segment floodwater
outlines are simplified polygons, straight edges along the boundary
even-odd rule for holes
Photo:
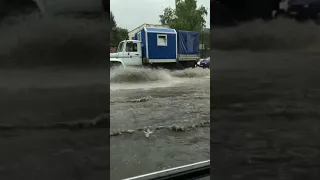
[[[27,15],[22,14],[4,19],[0,24],[0,147],[0,179],[70,180],[71,179],[106,179],[109,171],[109,136],[107,126],[109,122],[109,68],[96,67],[108,58],[106,51],[109,47],[108,40],[108,31],[107,20],[66,17],[41,17],[37,12]]]
[[[319,171],[320,145],[318,140],[320,135],[319,107],[320,87],[319,78],[320,56],[319,50],[320,44],[320,27],[312,23],[299,23],[286,19],[280,19],[267,23],[257,21],[244,24],[236,28],[216,29],[212,35],[212,43],[214,47],[212,54],[213,63],[212,70],[214,75],[211,79],[212,88],[211,93],[213,100],[211,104],[212,115],[211,120],[211,164],[214,168],[210,177],[214,179],[320,179]]]
[[[190,69],[175,71],[150,69],[144,68],[120,68],[111,70],[110,83],[110,116],[111,150],[110,154],[111,162],[111,179],[118,179],[142,174],[209,159],[210,157],[210,70],[206,69]]]
[[[118,179],[176,166],[209,159],[209,115],[210,87],[209,70],[195,69],[171,72],[164,70],[136,69],[120,69],[111,72],[109,80],[108,75],[109,69],[94,66],[107,60],[108,38],[108,28],[106,19],[86,19],[67,17],[41,17],[36,12],[32,14],[6,18],[0,25],[0,126],[0,175],[2,179],[23,179],[27,177],[34,180],[107,179],[110,166],[112,179]],[[110,133],[108,135],[109,112],[109,103],[111,107]],[[109,149],[111,149],[111,167],[108,160]],[[109,135],[111,135],[111,142],[109,147]],[[86,64],[93,64],[89,68]],[[46,66],[40,68],[36,65]]]

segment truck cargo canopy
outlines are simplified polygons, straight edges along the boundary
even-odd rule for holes
[[[199,54],[199,36],[198,32],[184,31],[178,30],[178,53],[181,54]]]

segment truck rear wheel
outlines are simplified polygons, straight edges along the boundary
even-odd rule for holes
[[[142,64],[144,65],[148,65],[149,63],[148,57],[147,59],[145,56],[142,60]]]

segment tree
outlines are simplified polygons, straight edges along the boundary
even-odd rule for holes
[[[110,11],[110,22],[112,29],[116,27],[117,25],[115,20],[114,17],[113,13]]]
[[[114,44],[116,41],[116,35],[117,37],[116,30],[116,21],[115,21],[113,13],[110,11],[110,23],[111,27],[110,32],[110,42],[111,46],[112,46],[116,45]]]
[[[170,7],[165,8],[163,14],[159,16],[160,18],[160,23],[164,25],[169,25],[171,28],[179,30],[198,31],[205,27],[205,17],[208,13],[206,8],[203,6],[197,7],[197,0],[177,0],[176,3],[176,9],[174,9]]]
[[[197,4],[197,0],[177,0],[176,3],[176,9],[171,8],[169,7],[165,8],[163,14],[159,16],[161,24],[165,25],[169,25],[170,27],[171,28],[179,30],[195,31],[199,32],[199,36],[200,44],[204,44],[205,48],[210,48],[210,32],[204,32],[203,30],[205,26],[206,20],[205,22],[205,17],[208,13],[206,8],[202,6],[201,5],[198,9]],[[201,50],[201,56],[206,56],[207,54],[207,49]]]
[[[128,30],[124,28],[118,27],[116,29],[117,35],[117,39],[119,42],[123,40],[128,39]]]
[[[114,16],[112,12],[110,12],[110,23],[111,27],[110,38],[110,42],[111,46],[117,46],[119,42],[125,39],[128,39],[128,30],[124,28],[117,27],[117,24],[115,20]]]

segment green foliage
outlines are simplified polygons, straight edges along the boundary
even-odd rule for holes
[[[160,23],[164,25],[169,25],[171,28],[179,30],[198,31],[199,31],[205,26],[206,20],[205,22],[205,17],[208,13],[206,8],[203,6],[197,7],[197,0],[177,0],[176,3],[176,9],[174,9],[170,7],[165,8],[163,14],[159,16],[160,18]]]
[[[110,12],[110,23],[112,28],[113,28],[117,26],[116,22],[114,18],[114,16],[112,12]]]
[[[116,27],[117,37],[119,39],[116,39],[120,41],[119,42],[123,40],[128,39],[128,30],[124,28]]]
[[[124,28],[118,27],[113,14],[114,13],[110,12],[110,22],[111,26],[110,39],[110,45],[112,46],[116,46],[118,45],[120,41],[127,39],[128,39],[128,30]]]
[[[164,9],[163,14],[159,16],[160,18],[160,23],[164,25],[169,25],[171,29],[172,28],[174,29],[181,30],[194,31],[199,32],[199,44],[204,44],[205,49],[201,50],[201,56],[204,57],[208,56],[208,54],[210,47],[210,31],[206,31],[204,28],[206,23],[205,18],[205,17],[208,13],[206,8],[202,6],[198,7],[197,4],[197,0],[177,0],[175,9],[168,7]]]

